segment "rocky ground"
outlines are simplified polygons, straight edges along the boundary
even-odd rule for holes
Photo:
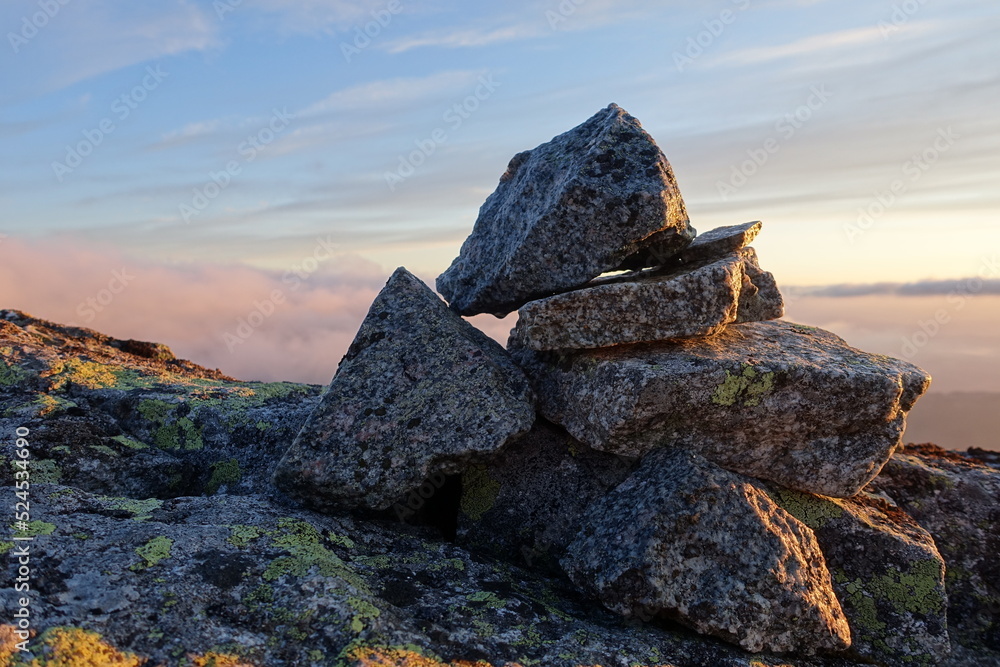
[[[31,655],[13,650],[19,639],[9,624],[0,636],[0,665],[505,665],[839,666],[859,663],[833,656],[799,659],[748,652],[666,621],[621,618],[579,592],[567,579],[537,566],[539,559],[516,550],[505,560],[472,543],[463,548],[437,527],[412,525],[418,512],[392,510],[380,516],[355,512],[321,514],[296,507],[270,486],[268,472],[318,401],[319,386],[245,383],[173,358],[166,348],[111,339],[91,331],[60,326],[14,311],[0,311],[0,432],[4,433],[0,478],[5,507],[13,506],[16,462],[15,428],[29,428],[31,487]],[[898,452],[868,490],[892,497],[932,533],[948,565],[949,617],[953,665],[988,665],[1000,662],[1000,577],[995,556],[1000,546],[1000,472],[974,459],[924,445]],[[439,509],[466,524],[503,509],[510,493],[499,484],[477,504],[451,493]],[[841,511],[804,504],[800,495],[777,497],[814,526]],[[887,603],[912,607],[904,581],[885,587]],[[9,585],[0,591],[4,610],[16,610],[18,594]],[[14,575],[14,542],[0,542]]]

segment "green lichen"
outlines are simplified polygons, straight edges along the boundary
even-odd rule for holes
[[[4,555],[14,547],[14,543],[10,542],[0,541],[0,555]]]
[[[474,521],[479,521],[492,507],[501,489],[500,483],[492,478],[483,464],[472,467],[463,474],[462,481],[463,492],[460,503],[460,507],[463,513]]]
[[[173,544],[173,540],[164,536],[159,536],[152,539],[142,546],[137,548],[135,551],[144,561],[132,565],[130,569],[134,571],[142,571],[156,565],[163,560],[171,557],[171,548]]]
[[[124,435],[118,435],[120,436],[115,436],[111,439],[130,449],[137,450],[149,449],[147,445],[139,441]]]
[[[62,478],[62,470],[56,461],[49,459],[41,459],[30,463],[30,469],[31,481],[37,483],[59,483]]]
[[[5,360],[0,360],[0,386],[14,386],[34,375],[17,365],[9,365]]]
[[[104,445],[90,445],[89,448],[93,450],[104,454],[110,457],[117,457],[119,453],[111,448]]]
[[[505,607],[507,603],[507,601],[488,591],[480,591],[466,596],[466,599],[471,602],[484,603],[487,608],[499,609]]]
[[[943,611],[945,601],[940,589],[942,574],[941,562],[930,559],[912,563],[907,572],[895,571],[882,575],[872,582],[872,589],[884,599],[889,601],[897,611],[928,615]]]
[[[774,388],[774,372],[760,372],[750,364],[744,364],[740,375],[733,375],[729,370],[725,370],[726,378],[721,384],[717,386],[711,397],[712,403],[723,406],[732,406],[741,400],[744,406],[752,407],[759,405],[763,397],[770,393]]]
[[[465,562],[458,558],[450,558],[434,562],[427,567],[427,571],[435,572],[440,571],[446,568],[453,568],[459,571],[465,571]]]
[[[270,562],[262,576],[267,581],[273,581],[285,576],[304,577],[315,567],[320,575],[329,577],[334,576],[339,577],[363,593],[371,593],[364,581],[337,556],[323,544],[324,538],[310,523],[289,518],[278,520],[278,530],[273,533],[272,541],[274,546],[282,549],[289,553],[289,557],[280,557]]]
[[[366,625],[366,621],[373,620],[380,615],[380,610],[366,600],[356,597],[348,597],[347,604],[355,613],[350,623],[350,628],[354,633],[359,634],[364,631]]]
[[[71,358],[64,361],[55,362],[48,373],[52,380],[52,390],[64,389],[69,383],[92,389],[99,389],[117,386],[119,378],[112,368],[104,364],[86,361],[79,358]]]
[[[229,527],[231,534],[227,541],[234,546],[242,549],[249,545],[249,543],[263,534],[263,531],[255,526],[236,524]]]
[[[56,529],[56,525],[39,520],[29,522],[24,529],[18,528],[19,524],[11,527],[17,537],[32,537],[44,535],[51,535]]]
[[[822,528],[828,521],[842,516],[845,512],[834,500],[794,490],[781,488],[775,488],[769,491],[769,495],[777,505],[810,528],[815,529]]]
[[[33,406],[36,411],[38,417],[46,417],[61,413],[72,407],[77,407],[77,404],[72,401],[64,399],[60,397],[46,394],[40,394],[31,405]]]
[[[142,500],[120,497],[97,497],[97,499],[107,510],[125,511],[134,515],[132,518],[137,521],[144,520],[150,518],[152,512],[162,507],[164,501],[153,498]]]
[[[226,461],[222,461],[211,464],[212,474],[205,488],[205,492],[209,495],[213,495],[224,485],[234,484],[238,482],[242,479],[242,472],[237,458],[233,458]]]

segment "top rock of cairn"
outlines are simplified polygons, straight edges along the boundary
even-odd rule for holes
[[[685,248],[695,237],[671,167],[662,151],[634,117],[613,103],[577,127],[534,149],[514,155],[501,179],[498,187],[482,206],[473,231],[449,269],[437,278],[437,290],[447,299],[452,309],[464,316],[487,312],[502,316],[532,300],[573,289],[606,272],[618,269],[624,262],[654,244],[661,254],[672,254]]]

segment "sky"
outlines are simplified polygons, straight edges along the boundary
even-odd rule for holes
[[[511,157],[579,124],[613,101],[640,119],[671,161],[694,226],[701,230],[758,219],[765,223],[755,249],[785,290],[790,318],[832,329],[859,347],[912,360],[934,374],[936,391],[1000,391],[1000,223],[1000,113],[1000,8],[994,0],[724,0],[711,2],[576,0],[514,0],[504,3],[386,0],[5,0],[0,9],[0,305],[119,336],[164,341],[188,359],[246,378],[327,382],[379,288],[395,267],[403,264],[430,284],[454,257]],[[512,323],[484,316],[473,322],[501,340]]]

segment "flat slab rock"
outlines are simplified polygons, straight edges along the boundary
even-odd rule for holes
[[[640,342],[651,342],[717,334],[732,322],[745,322],[780,318],[784,313],[783,301],[772,275],[760,269],[753,248],[743,248],[718,259],[694,263],[666,272],[644,272],[596,280],[584,288],[530,302],[519,309],[517,322],[507,347],[527,347],[535,350],[588,349]]]
[[[809,654],[846,649],[851,641],[847,621],[831,586],[830,574],[812,531],[778,506],[748,479],[722,469],[691,452],[663,448],[647,456],[634,474],[589,510],[582,529],[561,562],[573,582],[598,597],[605,606],[628,617],[653,618],[662,615],[708,634],[736,643],[750,651],[794,652]]]
[[[662,246],[653,242],[625,261],[619,266],[619,270],[640,270],[644,268],[674,264],[683,264],[721,257],[748,246],[761,231],[763,224],[760,220],[741,224],[716,228],[697,236],[691,244],[678,253],[675,249],[666,244]]]
[[[652,242],[673,252],[683,249],[695,237],[671,167],[658,146],[635,118],[613,103],[579,126],[529,151],[521,152],[512,159],[495,192],[483,204],[473,230],[449,269],[437,278],[437,289],[457,312],[468,315],[487,312],[503,316],[529,301],[578,287],[601,274],[615,269],[623,260]]]
[[[535,418],[532,393],[526,379],[501,346],[450,311],[430,289],[402,267],[395,272],[375,301],[320,403],[278,465],[274,483],[291,496],[319,509],[336,503],[384,509],[433,474],[458,472],[461,464],[496,449],[529,430]]]
[[[828,498],[768,485],[763,487],[777,504],[808,526],[814,533],[833,578],[833,587],[848,620],[852,636],[851,655],[861,659],[887,665],[940,665],[950,654],[947,611],[948,597],[945,588],[945,564],[930,534],[905,513],[882,498],[866,493],[847,499]]]
[[[830,332],[781,321],[729,325],[722,333],[711,337],[562,353],[512,349],[512,353],[531,378],[539,399],[539,412],[594,449],[636,457],[662,446],[686,447],[729,470],[773,481],[790,488],[836,497],[852,497],[879,472],[899,442],[905,425],[905,414],[931,382],[926,372],[906,362],[856,350]]]

